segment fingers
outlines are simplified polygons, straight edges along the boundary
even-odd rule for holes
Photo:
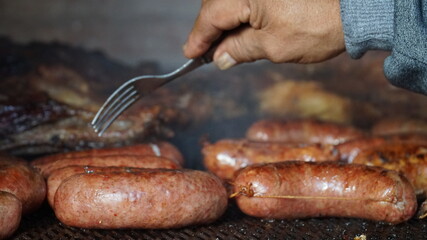
[[[227,69],[237,64],[245,62],[251,62],[256,60],[263,59],[266,57],[264,50],[260,46],[262,45],[258,42],[262,39],[263,35],[262,31],[249,27],[245,27],[237,30],[227,36],[218,46],[216,51],[214,55],[214,63],[222,70]]]
[[[202,2],[202,7],[191,32],[184,47],[184,55],[188,58],[193,58],[198,57],[205,53],[214,41],[221,35],[223,31],[231,30],[238,27],[243,23],[247,23],[249,21],[250,11],[249,5],[246,0],[207,0]]]

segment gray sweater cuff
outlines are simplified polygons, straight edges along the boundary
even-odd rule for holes
[[[340,0],[341,8],[341,16],[343,24],[346,49],[352,58],[360,58],[367,50],[391,50],[393,45],[393,37],[394,33],[393,29],[394,9],[394,0]]]

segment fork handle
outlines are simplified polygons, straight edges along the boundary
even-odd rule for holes
[[[203,65],[211,63],[213,60],[213,56],[216,50],[218,44],[213,44],[209,50],[204,54],[200,57],[192,59],[188,61],[182,66],[171,73],[170,73],[166,75],[167,79],[165,83],[170,81],[187,73],[192,71],[197,68]]]
[[[207,64],[212,62],[213,60],[213,56],[217,48],[218,44],[216,43],[212,45],[205,54],[203,54],[200,58],[203,63],[203,64]]]

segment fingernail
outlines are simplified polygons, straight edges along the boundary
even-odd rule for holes
[[[215,62],[215,63],[219,69],[224,70],[228,69],[234,66],[237,62],[226,52],[224,52]]]
[[[184,52],[187,47],[187,43],[185,43],[182,47],[182,49]]]

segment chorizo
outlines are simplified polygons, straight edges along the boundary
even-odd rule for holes
[[[392,135],[377,136],[373,136],[351,140],[335,146],[340,155],[340,159],[348,163],[352,163],[359,153],[360,152],[365,150],[378,148],[385,145],[404,144],[412,144],[427,145],[427,135],[421,134],[390,134]]]
[[[46,156],[33,160],[32,164],[38,166],[49,164],[53,163],[52,162],[66,158],[94,157],[102,157],[112,155],[126,155],[149,156],[155,156],[168,158],[174,161],[182,166],[184,164],[184,160],[182,155],[180,151],[173,145],[167,142],[161,141],[160,142],[139,144],[135,145],[116,148],[94,149],[87,150],[83,151],[77,151],[57,154]]]
[[[295,120],[291,121],[279,120],[261,120],[251,125],[246,132],[246,138],[255,141],[274,141],[298,143],[325,144],[335,145],[349,140],[359,138],[364,136],[364,132],[353,127],[333,123],[329,123],[313,120]]]
[[[417,215],[419,219],[423,219],[427,217],[427,200],[424,200],[424,201],[420,206],[418,210]]]
[[[22,210],[22,204],[20,200],[12,194],[4,191],[0,191],[0,239],[5,239],[11,236],[16,230],[19,226],[21,218]]]
[[[395,172],[376,167],[361,165],[332,162],[313,163],[305,162],[284,162],[280,163],[262,164],[248,167],[240,171],[234,182],[234,188],[237,204],[244,213],[256,217],[278,219],[288,219],[327,216],[361,218],[387,222],[395,224],[410,219],[416,211],[417,203],[414,189],[405,177]]]
[[[135,172],[145,168],[118,167],[98,167],[90,166],[72,165],[74,166],[69,166],[62,168],[57,169],[52,172],[47,179],[47,198],[49,203],[53,208],[54,204],[54,197],[57,189],[62,182],[66,179],[74,175],[85,173],[98,173],[121,172]],[[164,167],[167,168],[167,166]]]
[[[247,140],[240,140],[224,139],[212,144],[205,144],[202,150],[204,158],[204,164],[207,169],[223,179],[232,179],[236,171],[240,169],[255,163],[262,163],[286,161],[290,160],[313,161],[334,161],[340,159],[333,146],[309,145],[299,145],[277,142],[254,142]]]
[[[161,168],[174,169],[181,168],[181,166],[175,162],[167,158],[162,157],[150,156],[123,155],[106,155],[108,156],[92,157],[84,157],[66,158],[58,160],[49,164],[39,165],[41,166],[35,165],[35,167],[39,169],[43,176],[46,178],[56,169],[62,168],[68,166],[75,165],[105,167],[113,166],[122,167],[128,167],[151,168]]]
[[[46,196],[46,184],[44,179],[38,171],[36,170],[25,161],[21,159],[8,156],[2,156],[0,159],[0,191],[3,191],[11,193],[17,197],[22,202],[23,214],[29,213],[39,208],[43,202]]]
[[[411,144],[392,144],[390,145],[386,145],[376,148],[362,151],[354,158],[353,163],[382,167],[386,169],[398,171],[404,174],[415,188],[417,194],[426,193],[427,191],[427,145],[423,146]]]
[[[227,206],[228,199],[226,191],[219,178],[209,173],[195,170],[184,170],[146,169],[142,171],[134,172],[88,173],[75,175],[62,182],[55,195],[54,204],[55,213],[58,219],[63,223],[70,226],[86,228],[114,229],[119,228],[142,228],[153,229],[176,228],[192,225],[209,223],[219,218],[224,212]]]

